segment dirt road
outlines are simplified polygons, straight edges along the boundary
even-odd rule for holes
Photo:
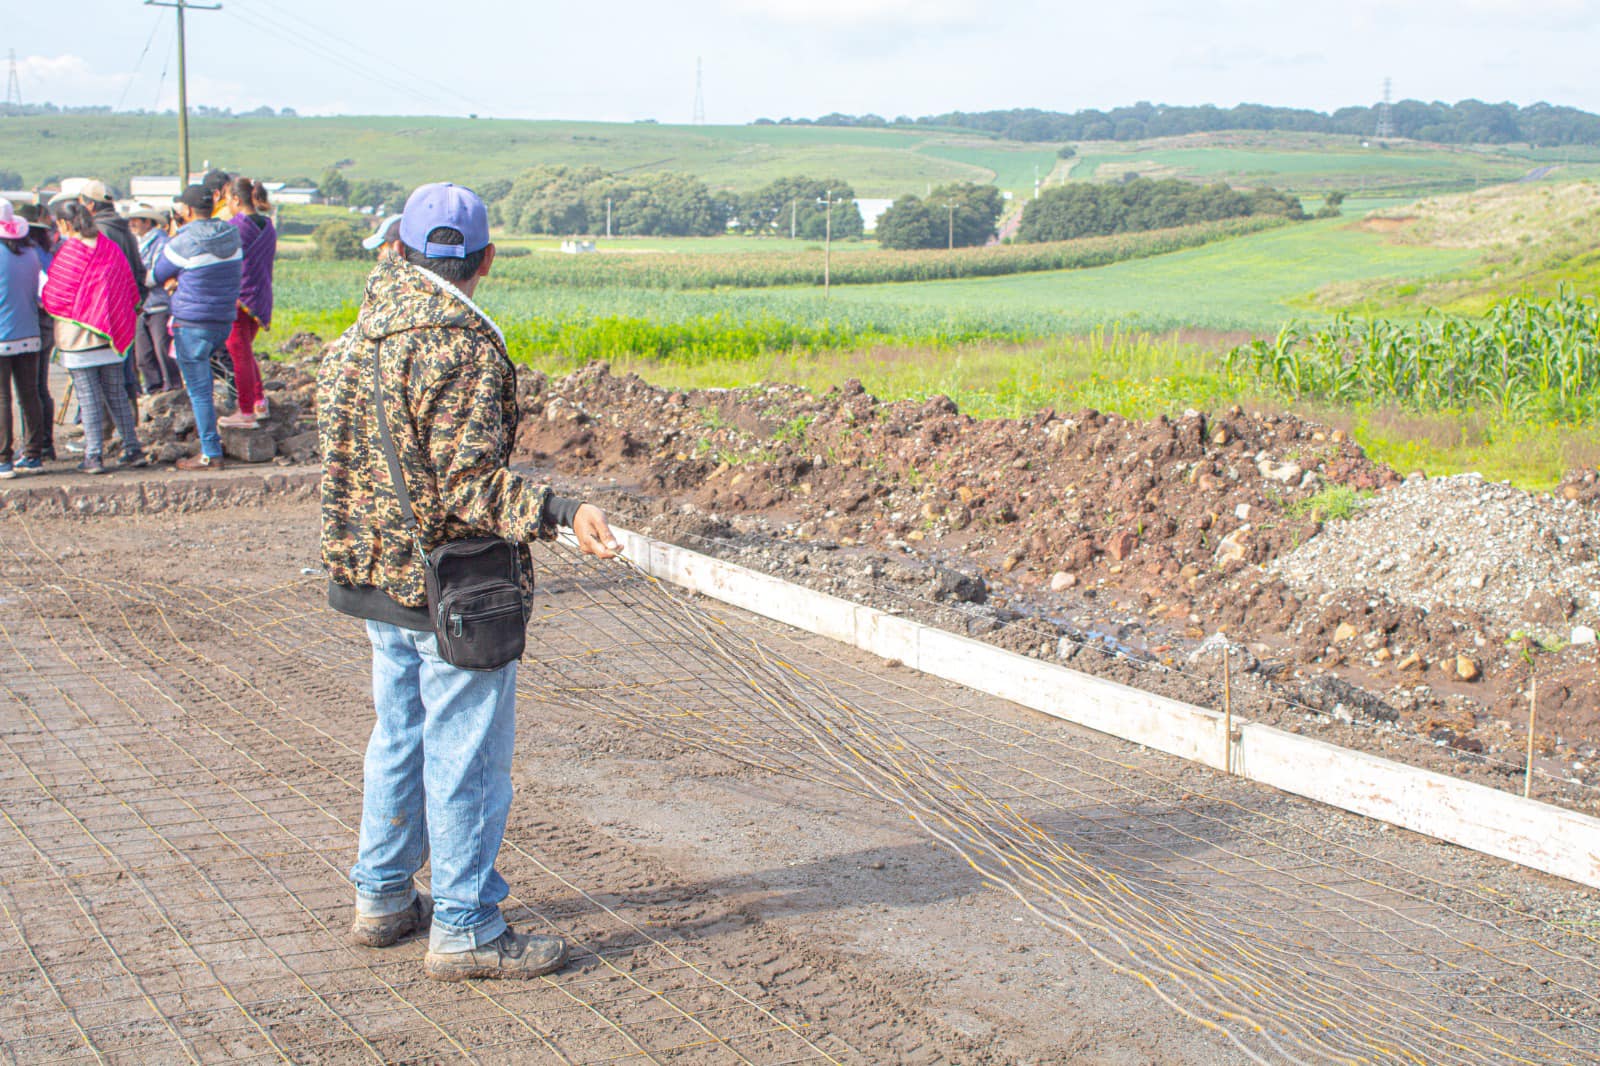
[[[566,971],[527,985],[436,986],[421,979],[419,941],[378,952],[345,945],[363,747],[370,720],[366,646],[359,627],[323,608],[311,503],[267,498],[264,505],[93,520],[8,516],[0,526],[0,1052],[11,1061],[320,1061],[1111,1063],[1247,1061],[1241,1044],[1168,1008],[1141,980],[1096,960],[1088,945],[1022,909],[886,802],[757,767],[733,741],[689,743],[663,713],[652,731],[592,711],[622,690],[583,679],[644,674],[643,622],[600,610],[599,593],[545,558],[543,614],[522,673],[515,806],[502,857],[512,922],[570,937],[577,959]],[[714,613],[730,640],[759,640],[963,773],[1036,808],[1043,831],[1102,869],[1127,871],[1168,914],[1207,914],[1261,958],[1281,950],[1315,961],[1340,957],[1402,1014],[1413,1002],[1519,1040],[1533,1061],[1574,1061],[1596,1054],[1595,898],[1566,886],[1164,759],[730,612]],[[685,698],[629,688],[624,716]],[[1264,971],[1262,996],[1288,979]]]

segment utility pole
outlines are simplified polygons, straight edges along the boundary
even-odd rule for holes
[[[606,236],[609,240],[612,236],[612,215],[613,197],[607,197],[606,204]]]
[[[831,289],[831,211],[835,203],[844,203],[843,199],[835,201],[832,195],[832,189],[825,190],[825,196],[818,201],[818,205],[825,206],[825,273],[824,277],[825,299],[829,296]]]
[[[797,208],[798,198],[796,197],[791,199],[791,240],[797,239]]]
[[[1377,140],[1385,140],[1393,138],[1395,134],[1392,116],[1392,79],[1385,77],[1384,82],[1384,89],[1383,98],[1379,108],[1376,135]]]
[[[179,189],[188,186],[190,171],[186,79],[185,21],[184,11],[189,9],[210,11],[221,10],[222,4],[198,4],[188,0],[145,0],[146,6],[168,7],[175,9],[177,18],[178,86],[179,148]]]
[[[947,209],[949,238],[948,249],[953,252],[953,213],[956,207],[955,202],[948,202],[944,205]]]

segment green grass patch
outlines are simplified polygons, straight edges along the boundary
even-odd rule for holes
[[[1289,516],[1297,518],[1309,516],[1321,521],[1344,521],[1354,516],[1374,493],[1342,485],[1330,485],[1311,497],[1293,502],[1288,509]]]

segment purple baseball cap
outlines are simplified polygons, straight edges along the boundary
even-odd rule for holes
[[[463,258],[485,248],[490,242],[486,207],[480,198],[470,189],[450,183],[431,183],[419,187],[408,198],[401,217],[399,235],[404,245],[422,252],[427,258]],[[460,245],[444,245],[427,242],[429,232],[442,227],[454,229],[463,235],[464,243]]]

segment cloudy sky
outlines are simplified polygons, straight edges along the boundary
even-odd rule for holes
[[[1374,102],[1389,75],[1398,98],[1546,101],[1600,111],[1600,0],[1351,0],[1329,5],[1260,0],[1119,0],[1113,3],[958,0],[622,0],[585,4],[519,0],[224,0],[223,10],[189,15],[190,103],[246,109],[264,104],[309,113],[407,113],[688,122],[693,108],[696,59],[703,56],[707,118],[714,123],[744,123],[756,118],[873,111],[887,116],[1030,106],[1067,111],[1147,100],[1176,104],[1253,102],[1328,109]],[[10,6],[0,44],[16,50],[24,100],[142,108],[174,106],[176,66],[172,12],[128,0],[68,0],[72,28],[64,33],[63,8],[37,2]]]

